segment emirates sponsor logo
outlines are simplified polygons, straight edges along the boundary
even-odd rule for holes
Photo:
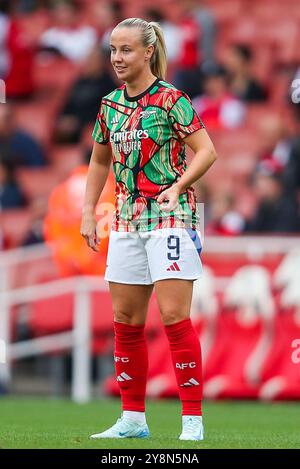
[[[110,142],[115,144],[119,143],[126,142],[148,138],[149,136],[148,130],[136,129],[135,130],[127,131],[112,132],[110,135]]]
[[[135,150],[141,151],[141,139],[147,139],[149,136],[148,130],[144,130],[140,129],[139,130],[135,129],[136,130],[128,131],[112,132],[110,135],[110,142],[114,144],[115,150],[119,152],[124,152],[128,154]]]

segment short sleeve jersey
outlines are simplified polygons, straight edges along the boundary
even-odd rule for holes
[[[199,218],[195,196],[193,188],[189,188],[179,196],[179,203],[175,210],[167,214],[156,201],[160,193],[174,184],[186,170],[186,158],[184,138],[205,126],[192,106],[190,98],[183,92],[163,80],[157,79],[150,87],[138,96],[132,97],[128,96],[125,84],[113,91],[102,99],[100,108],[93,132],[93,139],[100,144],[110,144],[113,157],[113,166],[116,182],[116,208],[113,220],[112,230],[121,231],[132,231],[136,230],[147,231],[168,227],[188,227],[196,230]]]

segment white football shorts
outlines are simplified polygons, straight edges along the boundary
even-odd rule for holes
[[[176,278],[180,279],[195,280],[201,276],[202,272],[202,264],[200,259],[200,255],[202,247],[200,232],[189,228],[165,228],[144,232],[140,231],[130,232],[123,232],[111,231],[110,234],[105,280],[113,282],[128,284],[149,285],[159,280]]]

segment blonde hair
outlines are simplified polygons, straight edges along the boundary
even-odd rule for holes
[[[138,18],[127,18],[118,24],[115,29],[122,27],[135,27],[141,30],[141,34],[142,42],[145,47],[152,45],[154,46],[154,51],[151,57],[150,64],[151,70],[153,74],[159,78],[164,79],[166,78],[167,64],[167,55],[165,42],[163,32],[160,26],[157,22],[148,22],[142,19]]]

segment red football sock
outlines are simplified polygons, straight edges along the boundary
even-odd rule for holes
[[[203,387],[202,378],[202,369],[201,350],[200,343],[190,319],[188,318],[177,323],[165,326],[165,328],[169,341],[173,364],[177,381],[179,396],[182,403],[182,415],[202,415],[202,411],[201,407]]]
[[[122,323],[114,322],[115,336],[115,353],[114,357],[116,373],[121,395],[122,405],[122,409],[128,411],[132,411],[145,412],[145,402],[146,386],[148,366],[148,355],[147,346],[144,333],[144,325],[129,325]]]

